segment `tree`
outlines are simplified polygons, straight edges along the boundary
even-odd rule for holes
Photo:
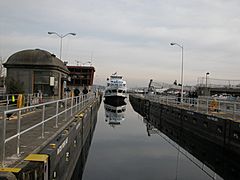
[[[12,78],[7,78],[6,80],[7,92],[10,94],[23,94],[24,92],[24,88],[23,90],[24,84],[25,83],[17,81],[11,77]]]

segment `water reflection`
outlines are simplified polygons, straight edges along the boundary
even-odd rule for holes
[[[83,175],[83,180],[103,180],[108,179],[113,180],[117,179],[132,180],[145,180],[149,179],[154,180],[175,180],[179,179],[184,180],[206,180],[213,179],[215,173],[211,172],[211,177],[208,176],[192,163],[191,160],[195,162],[194,157],[182,148],[176,143],[157,129],[158,125],[150,122],[148,122],[148,126],[142,122],[142,117],[135,113],[127,100],[125,115],[125,121],[120,123],[116,128],[109,128],[109,124],[105,122],[105,115],[104,102],[100,108],[98,121],[91,148],[90,149],[89,155]],[[146,128],[148,128],[150,138],[147,134]],[[186,158],[184,154],[187,154],[190,159]],[[165,142],[169,140],[169,144]],[[198,164],[202,164],[198,160]],[[203,167],[205,171],[207,167]]]
[[[188,159],[211,179],[240,179],[240,164],[238,163],[240,159],[239,155],[236,154],[230,150],[222,147],[209,141],[186,130],[182,127],[177,126],[173,123],[169,123],[167,119],[160,119],[150,114],[149,118],[143,120],[146,125],[146,129],[148,136],[155,134],[159,135],[166,141],[170,144],[178,151],[177,160],[178,161],[180,155],[185,157]],[[177,162],[176,174],[176,178],[177,180],[178,168],[178,163]]]
[[[112,127],[114,127],[120,125],[122,121],[126,120],[125,119],[126,103],[124,101],[122,102],[115,103],[104,101],[105,117],[105,121]]]

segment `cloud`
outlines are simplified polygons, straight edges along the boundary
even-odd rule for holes
[[[47,34],[48,31],[55,31],[61,34],[69,32],[75,32],[78,36],[64,38],[63,43],[63,58],[67,60],[71,63],[76,63],[76,60],[84,61],[90,59],[92,52],[94,57],[93,64],[96,69],[97,80],[101,83],[113,72],[118,71],[126,77],[130,85],[144,85],[148,79],[153,78],[157,81],[172,81],[180,78],[180,49],[169,45],[170,42],[176,42],[184,45],[184,74],[186,83],[192,83],[196,82],[197,77],[204,75],[206,71],[210,71],[212,77],[221,78],[237,79],[238,75],[240,40],[240,14],[238,9],[240,2],[236,0],[225,1],[221,0],[214,0],[210,1],[204,0],[181,1],[175,0],[154,0],[150,1],[144,0],[119,0],[115,1],[109,0],[95,0],[83,1],[71,0],[67,2],[54,0],[50,1],[46,0],[36,2],[28,0],[16,1],[11,0],[1,2],[0,23],[0,56],[4,57],[5,59],[15,52],[27,48],[40,48],[45,49],[59,56],[59,38]]]

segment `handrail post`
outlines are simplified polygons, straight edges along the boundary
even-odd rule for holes
[[[45,126],[44,122],[45,118],[45,105],[44,103],[42,110],[42,129],[41,138],[44,138]]]
[[[7,115],[6,117],[6,113],[4,110],[3,117],[3,121],[0,121],[0,124],[3,123],[0,127],[2,132],[1,133],[0,139],[1,141],[0,140],[1,145],[0,152],[0,159],[1,167],[4,167],[5,161],[5,146],[6,130],[6,121]]]
[[[65,121],[67,121],[67,97],[65,100]]]
[[[86,95],[84,93],[83,98],[82,108],[85,104],[85,101]]]
[[[207,110],[206,111],[208,115],[208,107],[209,109],[208,105],[209,107],[208,99],[207,97],[206,101],[206,105],[207,107],[206,106]]]
[[[197,97],[196,101],[197,99],[196,104],[197,102],[197,113],[199,110],[199,99]]]
[[[78,106],[77,108],[78,104],[77,102],[78,100],[78,96],[76,96],[75,99],[75,113],[76,113],[78,109],[77,110]]]
[[[72,95],[71,100],[71,116],[73,116],[73,103],[74,97]]]
[[[21,124],[21,110],[19,110],[18,113],[17,129],[17,135],[18,133],[17,140],[17,155],[19,158],[20,154],[20,138]]]
[[[56,106],[56,117],[55,128],[58,128],[58,120],[59,106],[59,101],[57,99]]]
[[[83,106],[84,96],[84,95],[81,95],[81,102],[80,106],[81,104],[81,110]]]
[[[233,120],[235,120],[235,116],[236,108],[236,103],[234,101],[233,108]]]
[[[219,101],[218,104],[218,112],[222,111],[221,110],[221,101]]]
[[[80,110],[80,100],[81,102],[80,96],[78,96],[78,110]]]
[[[9,98],[7,94],[7,96],[6,109],[7,110],[8,110],[9,102]]]

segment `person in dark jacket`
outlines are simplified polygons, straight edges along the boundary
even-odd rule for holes
[[[82,91],[84,95],[88,93],[88,91],[86,87],[84,87],[83,91]]]
[[[80,92],[78,88],[75,88],[74,91],[74,96],[79,96],[79,94]]]

